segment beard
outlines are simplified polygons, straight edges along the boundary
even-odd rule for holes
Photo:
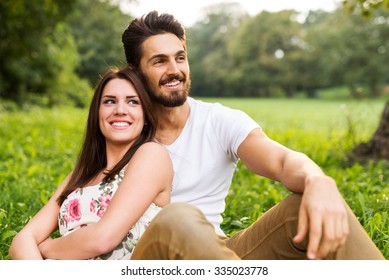
[[[164,106],[167,107],[176,107],[180,106],[184,104],[187,98],[187,95],[185,95],[185,91],[183,90],[181,91],[174,91],[170,92],[170,96],[164,96],[162,95],[158,96],[153,93],[151,95],[151,99],[159,104]]]
[[[191,85],[191,81],[189,77],[187,78],[180,75],[172,75],[159,83],[162,84],[169,82],[176,79],[181,81],[185,83],[185,87],[183,90],[169,91],[168,93],[164,92],[159,94],[156,94],[148,79],[146,77],[146,86],[149,93],[151,99],[157,103],[163,106],[168,107],[177,107],[183,105],[187,99],[189,94],[189,90]]]

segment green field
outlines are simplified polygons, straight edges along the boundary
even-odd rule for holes
[[[384,104],[383,100],[367,101],[296,100],[276,99],[211,99],[229,106],[244,110],[258,122],[269,136],[286,146],[305,153],[318,163],[326,173],[334,177],[343,195],[385,257],[389,259],[389,219],[388,215],[389,201],[388,164],[384,161],[363,166],[358,164],[346,165],[346,153],[359,142],[368,140],[377,127]],[[9,259],[8,250],[12,238],[28,220],[48,199],[56,187],[70,171],[73,165],[82,140],[87,111],[78,109],[68,108],[46,109],[32,108],[26,112],[0,112],[0,259]],[[252,174],[243,166],[239,165],[227,201],[227,206],[224,216],[223,229],[229,234],[247,226],[273,205],[288,194],[280,184]]]

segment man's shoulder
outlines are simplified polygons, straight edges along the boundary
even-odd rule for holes
[[[200,110],[211,111],[221,109],[225,109],[229,110],[231,108],[226,107],[221,104],[217,102],[211,102],[205,101],[198,99],[196,99],[192,97],[188,97],[188,101],[191,108],[191,109]]]
[[[208,102],[192,98],[188,98],[192,114],[192,118],[198,120],[205,121],[212,126],[217,124],[230,127],[234,123],[238,126],[245,126],[249,125],[251,127],[258,125],[247,113],[241,110],[233,108],[228,107],[220,103],[215,102],[215,103]]]

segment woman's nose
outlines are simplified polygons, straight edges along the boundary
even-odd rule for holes
[[[118,102],[116,105],[115,109],[115,113],[117,114],[121,114],[121,115],[126,113],[126,109],[125,105],[127,105],[122,102]]]

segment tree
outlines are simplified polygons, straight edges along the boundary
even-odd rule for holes
[[[0,97],[22,103],[28,93],[35,92],[44,93],[48,91],[48,82],[55,79],[58,69],[55,65],[57,58],[49,55],[51,46],[50,38],[54,32],[58,32],[58,28],[57,24],[63,21],[72,10],[75,1],[13,0],[15,1],[0,1],[0,18],[1,22],[0,37]]]
[[[389,0],[342,0],[343,6],[348,10],[352,12],[356,11],[365,17],[370,17],[373,12],[377,9],[382,7],[389,8]]]
[[[298,86],[296,82],[296,76],[300,74],[294,69],[294,64],[296,59],[296,55],[305,51],[301,45],[300,23],[295,20],[296,11],[291,10],[287,10],[276,13],[263,12],[243,22],[237,32],[234,39],[229,41],[228,47],[232,64],[236,66],[231,70],[230,77],[230,87],[244,96],[255,96],[268,97],[276,95],[281,89],[287,96],[292,97]]]
[[[365,20],[354,14],[346,13],[341,8],[328,15],[326,20],[319,24],[314,24],[312,35],[317,37],[312,42],[316,42],[315,49],[321,49],[317,56],[326,72],[327,79],[332,82],[332,86],[343,85],[347,85],[354,97],[362,97],[362,95],[373,97],[379,96],[380,92],[380,88],[385,82],[389,68],[389,53],[385,50],[389,49],[389,45],[386,38],[389,34],[386,21],[382,20],[387,16],[382,13],[378,13],[368,20]]]
[[[203,18],[187,30],[188,57],[191,62],[191,75],[194,81],[200,81],[202,82],[192,84],[191,91],[193,95],[202,96],[228,96],[230,93],[227,83],[231,67],[227,46],[229,40],[234,37],[236,30],[242,21],[248,17],[247,13],[243,9],[241,5],[236,3],[225,3],[206,6],[203,10]]]
[[[331,29],[326,26],[332,15],[331,13],[320,10],[315,11],[310,11],[302,24],[298,39],[299,48],[296,48],[295,51],[290,54],[290,63],[292,64],[294,73],[294,82],[300,90],[305,92],[308,97],[312,98],[317,97],[317,91],[318,89],[332,86],[332,80],[330,77],[334,68],[332,64],[329,63],[328,55],[326,52],[328,49],[328,44],[332,46],[335,42],[331,41]]]
[[[389,100],[385,106],[377,129],[368,142],[364,142],[357,145],[350,153],[350,159],[364,162],[372,159],[375,160],[382,159],[389,160]],[[383,6],[389,9],[389,0],[378,0],[374,1],[368,0],[344,0],[343,2],[346,8],[347,7],[352,11],[356,11],[361,13],[364,17],[370,17],[373,12],[377,9]],[[386,17],[386,23],[388,26],[388,17]]]
[[[380,122],[377,129],[374,133],[369,141],[360,143],[350,152],[349,156],[351,161],[365,162],[371,160],[378,160],[382,159],[389,160],[389,100],[386,104],[381,116]]]
[[[20,105],[33,101],[42,105],[69,104],[83,107],[88,103],[92,85],[96,83],[98,75],[114,65],[119,66],[124,63],[124,54],[121,42],[121,34],[128,24],[131,17],[122,13],[118,6],[135,0],[106,0],[92,1],[86,0],[64,1],[30,0],[15,0],[11,1],[0,1],[0,66],[0,98],[13,101]]]
[[[118,6],[121,1],[115,0],[96,1],[84,0],[79,0],[73,12],[69,17],[67,21],[72,28],[72,32],[80,58],[80,62],[76,68],[76,73],[82,78],[87,79],[90,85],[94,86],[100,74],[104,72],[109,68],[115,66],[121,66],[125,64],[125,59],[123,47],[121,41],[121,36],[123,32],[127,27],[132,17],[122,13]]]

